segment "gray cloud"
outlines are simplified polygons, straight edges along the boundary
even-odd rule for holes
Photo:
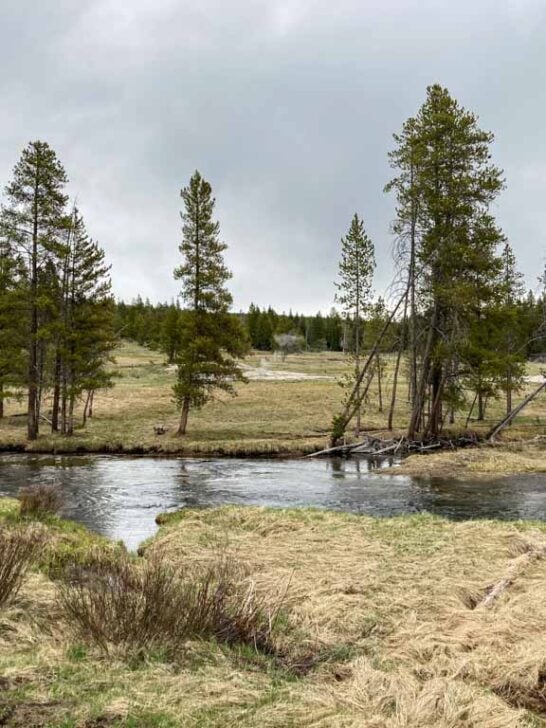
[[[439,80],[496,135],[495,159],[505,170],[508,186],[495,211],[512,242],[529,285],[534,286],[546,250],[544,190],[546,166],[543,120],[546,111],[545,50],[546,8],[542,0],[390,0],[381,3],[364,0],[247,0],[184,2],[176,0],[3,0],[0,10],[0,49],[2,102],[0,168],[4,184],[21,150],[30,138],[45,138],[57,151],[66,168],[91,232],[103,244],[113,265],[114,292],[127,299],[139,293],[154,300],[171,299],[178,290],[171,271],[177,262],[179,191],[196,167],[211,181],[217,197],[217,212],[234,277],[231,285],[237,309],[254,302],[311,312],[331,306],[340,240],[355,210],[362,214],[378,253],[377,291],[382,292],[392,277],[389,226],[395,203],[381,191],[390,174],[387,157],[392,135],[423,101],[426,85]]]

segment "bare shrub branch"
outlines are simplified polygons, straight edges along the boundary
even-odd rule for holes
[[[0,607],[2,607],[15,597],[19,590],[27,571],[37,556],[39,548],[43,542],[41,534],[36,531],[28,529],[15,529],[1,528],[0,533]]]
[[[272,632],[282,604],[281,598],[272,607],[256,594],[255,584],[249,582],[240,564],[224,554],[209,564],[193,571],[176,569],[159,552],[138,563],[125,554],[115,558],[97,555],[85,566],[79,565],[66,569],[59,587],[60,602],[71,624],[82,638],[97,645],[105,653],[113,646],[121,647],[128,655],[152,648],[161,648],[171,655],[177,652],[185,640],[193,638],[214,638],[227,644],[244,644],[267,653],[274,652]]]

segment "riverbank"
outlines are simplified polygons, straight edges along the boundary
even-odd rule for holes
[[[27,577],[16,600],[0,610],[0,721],[7,726],[174,728],[230,726],[280,728],[290,725],[412,727],[464,726],[479,728],[542,725],[546,711],[543,684],[544,629],[545,525],[536,523],[452,522],[424,515],[381,519],[309,510],[288,511],[232,507],[183,512],[163,517],[159,535],[143,546],[141,562],[161,556],[176,568],[196,569],[229,552],[244,569],[245,578],[265,604],[276,604],[283,593],[281,614],[273,631],[273,649],[269,652],[205,639],[189,640],[175,659],[160,651],[143,652],[135,662],[113,649],[107,654],[75,634],[60,605],[52,562],[66,561],[69,552],[83,562],[86,553],[112,549],[111,544],[51,517],[43,527],[51,540],[47,554]],[[21,526],[13,500],[0,502],[1,527]],[[487,607],[482,603],[508,575],[512,581]]]
[[[485,444],[474,448],[409,456],[397,467],[397,473],[417,477],[433,477],[463,479],[480,477],[487,478],[491,476],[546,472],[546,439],[532,443],[521,444],[517,442],[499,443],[491,445]]]
[[[41,435],[35,443],[26,441],[26,420],[23,401],[10,400],[6,404],[6,415],[0,422],[0,451],[37,453],[80,454],[84,453],[200,457],[298,457],[327,447],[332,417],[340,409],[343,393],[336,381],[351,367],[350,359],[337,352],[309,352],[288,356],[285,361],[267,352],[252,354],[245,363],[249,384],[238,386],[238,396],[233,399],[222,397],[209,403],[200,411],[191,413],[187,436],[176,437],[178,414],[171,397],[175,371],[159,353],[125,342],[116,353],[115,387],[96,395],[93,417],[70,438],[50,434],[48,422],[42,420]],[[403,434],[408,415],[407,397],[400,395],[394,420],[401,430],[385,431],[388,394],[395,358],[385,355],[382,402],[376,386],[372,386],[366,407],[365,427],[376,435],[390,437]],[[525,440],[546,433],[546,395],[533,402],[505,435],[506,439]],[[421,459],[411,458],[404,467],[411,465],[415,473],[430,474],[431,468],[448,467],[454,462],[452,456],[441,453]],[[488,409],[489,422],[471,424],[475,431],[483,434],[491,424],[502,416],[502,402],[493,402]],[[538,372],[538,365],[529,364],[528,373],[531,378]],[[455,430],[463,430],[466,424],[464,418],[454,424]],[[521,396],[537,386],[529,380]],[[50,402],[45,401],[44,416],[48,418]],[[156,434],[155,429],[160,424],[165,430],[164,434]],[[483,455],[490,467],[496,461]],[[402,378],[399,386],[402,393],[406,386]],[[456,468],[466,461],[462,454]]]

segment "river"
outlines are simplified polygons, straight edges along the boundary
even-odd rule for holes
[[[419,479],[397,474],[396,465],[386,461],[372,462],[362,459],[290,459],[199,459],[97,456],[51,456],[5,455],[0,458],[0,495],[16,495],[20,487],[41,483],[57,484],[61,487],[64,499],[63,516],[73,519],[110,538],[124,541],[130,550],[156,532],[155,518],[159,513],[187,507],[207,507],[227,504],[284,507],[312,506],[340,511],[381,516],[427,512],[459,520],[471,518],[529,519],[546,520],[546,474],[530,474],[493,478],[486,480],[458,480],[432,477]]]

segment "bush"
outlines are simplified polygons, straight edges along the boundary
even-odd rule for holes
[[[27,530],[2,528],[0,532],[0,607],[4,606],[11,599],[15,597],[21,585],[28,568],[36,558],[43,540],[38,532]]]
[[[125,555],[110,558],[98,555],[85,565],[80,564],[67,569],[59,587],[60,602],[68,619],[80,637],[108,653],[111,646],[121,647],[127,655],[153,649],[173,657],[186,640],[193,638],[213,638],[227,644],[243,644],[268,653],[274,652],[272,632],[282,601],[271,607],[257,596],[254,585],[245,578],[244,570],[231,558],[222,555],[213,563],[194,572],[176,570],[160,553],[138,562]]]
[[[49,515],[55,515],[60,509],[62,504],[61,492],[59,486],[38,485],[20,489],[17,496],[20,503],[20,513],[21,517],[40,518]]]

